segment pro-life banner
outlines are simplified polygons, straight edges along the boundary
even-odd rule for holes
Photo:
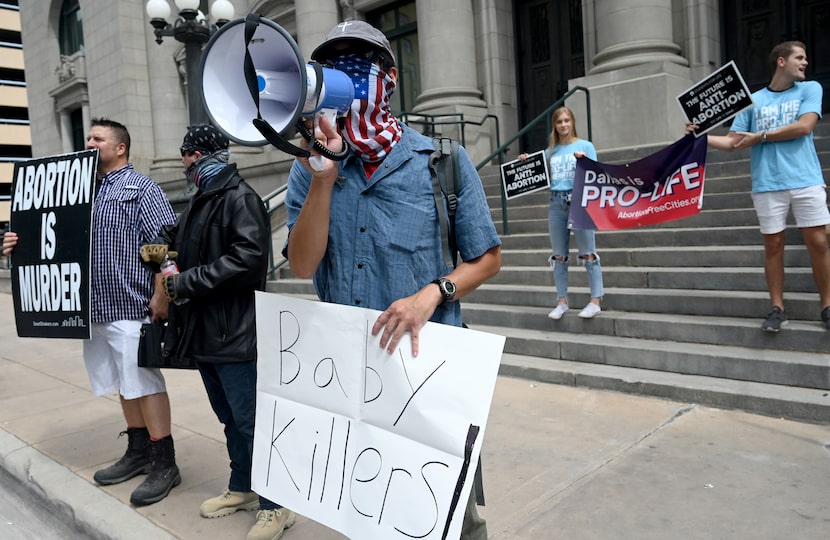
[[[570,228],[599,230],[622,229],[656,224],[684,218],[697,214],[702,209],[707,143],[707,136],[696,138],[692,135],[687,135],[671,145],[635,162],[619,165],[599,163],[586,157],[577,158],[573,192],[568,224]]]
[[[734,62],[730,61],[694,86],[677,96],[677,100],[688,121],[699,126],[694,135],[699,137],[728,120],[753,103],[750,91]]]
[[[12,290],[18,337],[74,338],[90,339],[90,233],[95,176],[98,154],[97,149],[14,163],[10,229],[18,234],[19,240],[12,253]]]
[[[502,186],[507,200],[538,191],[550,188],[550,177],[548,169],[548,163],[545,157],[545,151],[543,150],[529,155],[525,160],[516,160],[503,164],[501,168]]]
[[[416,359],[411,356],[411,342],[406,334],[392,355],[379,347],[379,338],[370,334],[379,311],[291,298],[267,293],[257,293],[258,376],[252,488],[260,495],[353,538],[363,540],[458,539],[481,448],[505,337],[428,322],[420,332],[420,351]]]

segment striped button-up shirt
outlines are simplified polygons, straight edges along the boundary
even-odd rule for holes
[[[162,189],[150,178],[134,170],[131,164],[109,173],[99,180],[100,188],[94,201],[92,225],[91,276],[91,317],[93,323],[143,319],[148,312],[148,303],[153,291],[153,273],[140,262],[140,246],[153,241],[162,225],[174,222],[175,215]]]

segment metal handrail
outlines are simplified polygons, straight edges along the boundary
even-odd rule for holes
[[[272,206],[271,201],[283,193],[287,190],[287,183],[266,195],[263,199],[268,217],[270,245],[269,254],[269,267],[267,275],[270,279],[274,279],[276,271],[287,263],[287,259],[283,257],[281,261],[275,264],[274,259],[273,232],[271,229],[271,219],[273,214],[285,205],[284,199],[276,204]]]
[[[566,99],[578,91],[583,91],[586,95],[586,119],[588,127],[588,141],[592,140],[592,129],[590,99],[590,93],[588,89],[580,86],[576,86],[569,91],[553,104],[540,114],[508,140],[500,146],[477,165],[476,168],[478,171],[498,156],[499,167],[504,163],[504,154],[509,146],[511,144],[531,130],[539,121],[546,120],[547,132],[551,132],[550,116],[553,111],[564,104]],[[503,231],[505,235],[509,233],[506,198],[503,188],[501,191]]]

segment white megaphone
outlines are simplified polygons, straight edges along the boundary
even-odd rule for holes
[[[320,116],[326,116],[333,123],[338,115],[347,114],[354,98],[354,85],[347,75],[337,70],[323,67],[314,62],[306,64],[296,43],[284,29],[275,23],[256,14],[250,14],[245,18],[228,22],[212,36],[203,53],[201,68],[201,93],[206,111],[212,123],[233,141],[243,145],[260,146],[269,143],[295,156],[308,157],[311,153],[288,142],[296,128],[321,156],[312,156],[312,166],[319,171],[323,165],[322,156],[335,160],[343,159],[347,153],[345,143],[339,153],[332,152],[313,138],[313,131],[306,127],[304,119],[312,118],[315,126]]]

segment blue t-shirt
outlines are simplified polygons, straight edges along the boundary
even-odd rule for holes
[[[551,154],[550,149],[546,149],[546,156],[549,156],[549,170],[551,182],[550,191],[571,191],[573,187],[576,163],[575,152],[584,152],[587,157],[593,160],[597,159],[596,151],[592,143],[586,140],[578,139],[568,145],[557,145]]]
[[[325,254],[314,276],[314,284],[319,298],[326,302],[383,310],[396,300],[410,296],[435,279],[453,271],[444,262],[438,216],[428,161],[433,149],[433,140],[403,125],[403,132],[400,140],[367,182],[362,161],[352,153],[340,165],[339,177],[332,193],[328,242]],[[455,223],[455,234],[460,260],[473,260],[501,243],[492,220],[481,181],[466,151],[459,147],[460,186],[456,190],[458,201]],[[286,198],[289,230],[293,229],[310,186],[311,175],[295,161],[289,176]],[[438,305],[431,321],[461,326],[459,301]]]
[[[824,184],[820,163],[815,149],[812,132],[807,135],[786,141],[759,143],[751,148],[752,192],[765,192],[795,189]],[[782,127],[796,122],[801,115],[812,112],[821,116],[822,86],[815,81],[797,82],[789,89],[777,92],[764,88],[752,94],[754,104],[737,115],[731,126],[731,131],[756,133]]]

